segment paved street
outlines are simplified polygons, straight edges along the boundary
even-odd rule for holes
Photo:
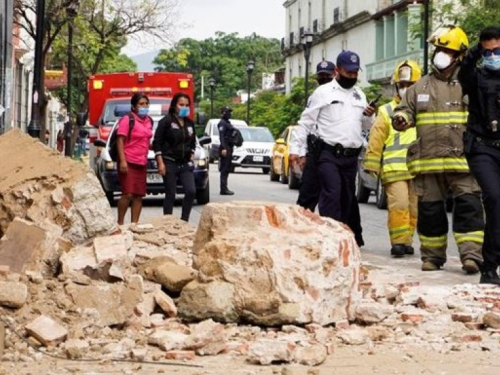
[[[421,262],[418,253],[419,242],[415,235],[415,248],[417,252],[414,256],[401,259],[394,259],[389,256],[390,245],[386,225],[386,219],[387,211],[378,209],[375,204],[375,197],[372,196],[369,203],[360,205],[365,246],[361,249],[364,263],[368,263],[380,268],[383,273],[391,273],[404,274],[408,279],[418,281],[422,284],[435,285],[451,285],[467,282],[474,283],[478,282],[478,276],[468,276],[463,273],[458,256],[457,249],[450,231],[449,240],[449,259],[443,271],[423,273],[420,269]],[[268,175],[263,175],[260,169],[237,169],[235,173],[229,176],[229,188],[237,193],[233,196],[219,196],[219,173],[217,169],[217,164],[210,164],[211,202],[226,202],[234,200],[268,201],[294,204],[297,198],[298,190],[288,190],[288,186],[277,182],[271,182]],[[145,201],[145,205],[141,220],[162,215],[162,198],[148,197]],[[204,206],[195,206],[191,215],[190,224],[196,227]],[[174,215],[180,218],[180,199],[174,210]],[[451,213],[449,219],[451,223]]]

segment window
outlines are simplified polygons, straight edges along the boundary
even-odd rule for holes
[[[317,19],[313,21],[313,33],[317,33],[318,31],[318,21]]]
[[[299,37],[302,38],[304,34],[304,27],[300,27],[299,33]]]
[[[289,39],[289,43],[290,47],[294,46],[295,45],[294,38],[294,32],[290,32]]]
[[[333,22],[335,24],[336,24],[340,22],[340,9],[341,8],[337,7],[334,9]]]

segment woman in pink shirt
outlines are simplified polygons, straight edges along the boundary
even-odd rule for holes
[[[148,153],[153,132],[153,123],[148,115],[149,107],[149,100],[147,96],[141,93],[135,93],[131,99],[131,115],[134,121],[134,125],[129,133],[129,115],[122,117],[119,121],[117,135],[118,165],[119,178],[122,194],[118,204],[118,224],[123,225],[125,215],[129,206],[131,206],[131,223],[134,224],[138,223],[142,207],[142,199],[146,194],[147,168]]]

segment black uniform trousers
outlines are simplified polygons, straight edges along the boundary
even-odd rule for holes
[[[165,198],[163,204],[163,215],[172,215],[175,199],[178,178],[184,190],[184,196],[182,206],[181,220],[188,221],[193,205],[196,192],[196,189],[194,177],[194,166],[187,163],[178,163],[167,159],[163,159],[166,167],[166,174],[163,178],[165,189]]]
[[[226,148],[226,156],[219,155],[219,160],[220,182],[220,192],[225,192],[229,190],[228,187],[228,179],[231,168],[231,165],[233,150],[232,148],[228,148],[227,150]]]
[[[470,170],[480,186],[482,192],[482,196],[486,219],[482,252],[484,262],[482,266],[484,271],[496,270],[500,265],[500,150],[477,142],[474,142],[470,150],[466,155]]]
[[[298,205],[313,212],[314,212],[319,200],[321,189],[321,183],[319,175],[318,166],[314,159],[313,154],[312,156],[309,152],[306,156],[306,163],[302,174],[301,183],[299,190],[299,194],[297,202]]]
[[[354,233],[358,246],[364,245],[362,235],[362,231],[359,207],[355,194],[355,184],[358,166],[358,156],[336,156],[331,152],[327,150],[322,150],[318,162],[318,171],[321,184],[321,191],[319,201],[319,214],[347,224]]]

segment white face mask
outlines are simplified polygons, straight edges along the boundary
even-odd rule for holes
[[[401,99],[403,99],[407,91],[407,90],[406,86],[405,88],[398,88],[398,95],[399,95]]]
[[[436,53],[433,60],[433,63],[436,68],[440,70],[443,70],[449,67],[452,63],[452,57],[444,52],[440,52]]]

